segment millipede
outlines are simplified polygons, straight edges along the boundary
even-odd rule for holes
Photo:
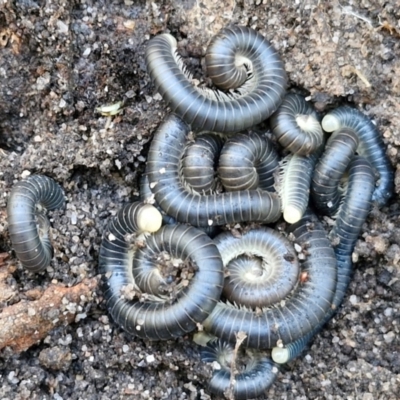
[[[240,400],[245,400],[259,396],[265,392],[275,381],[278,371],[278,367],[265,352],[257,351],[246,349],[245,352],[248,360],[235,376],[233,382],[233,394],[235,399]],[[211,393],[222,397],[230,388],[232,383],[231,370],[231,364],[234,358],[234,349],[232,345],[219,339],[209,342],[201,351],[201,355],[202,361],[210,363],[216,362],[220,365],[220,369],[214,369],[213,374],[208,386]]]
[[[345,127],[351,129],[357,134],[359,141],[359,145],[357,149],[358,154],[363,156],[368,160],[379,175],[379,182],[373,194],[373,201],[381,205],[385,205],[392,195],[394,188],[394,171],[386,154],[386,150],[382,138],[373,122],[365,115],[358,110],[347,106],[341,106],[329,112],[322,120],[322,127],[327,132],[332,132],[340,128]]]
[[[296,285],[290,295],[285,295],[272,307],[263,307],[258,312],[248,308],[238,307],[228,302],[219,301],[209,317],[203,323],[205,329],[214,335],[233,344],[236,338],[235,333],[244,331],[247,336],[243,343],[247,347],[264,349],[273,347],[280,342],[284,344],[293,342],[311,331],[325,316],[330,307],[336,285],[336,258],[330,242],[321,224],[314,215],[309,212],[297,224],[291,225],[289,230],[294,235],[296,243],[302,247],[306,246],[308,255],[306,260],[302,263],[301,271],[307,273],[307,280],[302,284]],[[241,238],[222,234],[214,239],[225,263],[226,254],[236,256],[240,253],[254,253],[254,236],[251,231],[241,237],[250,236],[241,243]],[[276,258],[281,262],[286,258],[291,263],[295,262],[293,257],[297,256],[294,252],[293,245],[291,251],[286,239],[273,231],[269,231],[265,233],[273,237],[267,241],[264,237],[261,244],[269,251],[263,257]],[[275,253],[275,249],[271,245],[281,241],[284,250],[280,249],[279,253]],[[275,268],[279,269],[281,263],[276,263]]]
[[[299,355],[304,349],[310,341],[332,317],[337,311],[343,301],[346,292],[349,284],[352,272],[352,253],[363,224],[372,206],[372,198],[375,187],[375,179],[372,167],[367,160],[359,156],[355,156],[350,163],[348,167],[348,175],[345,195],[342,204],[340,205],[335,224],[329,235],[330,238],[334,244],[334,249],[337,261],[337,282],[334,296],[332,302],[332,306],[328,311],[324,319],[311,331],[302,337],[284,347],[275,347],[272,351],[272,357],[275,362],[280,363],[286,363]],[[336,158],[335,153],[331,157]]]
[[[177,43],[174,37],[168,34],[161,34],[151,39],[148,44],[145,55],[148,72],[156,88],[173,112],[179,116],[196,131],[206,130],[216,132],[237,132],[253,126],[268,118],[279,106],[285,93],[287,85],[287,77],[281,59],[270,43],[259,33],[252,29],[242,26],[233,26],[222,29],[210,42],[205,58],[208,76],[213,80],[214,84],[222,89],[231,91],[214,90],[196,87],[190,82],[190,78],[183,67],[177,52]]]
[[[274,191],[274,176],[279,164],[279,156],[272,143],[269,139],[255,132],[251,132],[247,134],[238,134],[231,137],[224,143],[218,162],[218,175],[224,188],[229,191],[260,189],[268,191]]]
[[[322,145],[323,139],[323,134],[318,115],[312,106],[300,95],[289,93],[285,97],[282,103],[276,112],[271,116],[270,121],[271,130],[277,138],[280,144],[287,150],[294,154],[302,155],[306,155],[310,154],[316,150]]]
[[[187,136],[189,132],[189,126],[176,115],[170,114],[156,131],[149,150],[147,162],[147,170],[150,186],[158,205],[168,214],[179,222],[186,222],[199,227],[203,227],[211,225],[221,225],[229,223],[252,221],[258,221],[266,223],[275,221],[281,216],[281,203],[277,194],[263,190],[246,190],[205,195],[194,194],[185,188],[180,175],[180,163],[185,147]]]
[[[210,194],[214,192],[216,186],[215,169],[223,143],[222,138],[216,134],[208,133],[203,133],[196,136],[195,140],[186,146],[182,159],[181,173],[185,184],[192,190],[201,194]]]
[[[335,215],[338,209],[342,195],[340,188],[340,183],[351,161],[355,154],[359,141],[357,136],[353,130],[346,128],[341,128],[332,134],[327,143],[324,151],[315,168],[312,180],[311,189],[311,195],[315,206],[321,214],[325,214],[329,216]]]
[[[193,227],[185,225],[168,225],[161,227],[162,216],[153,205],[136,202],[123,207],[111,221],[104,233],[100,251],[99,264],[104,295],[107,307],[114,320],[127,332],[132,335],[152,340],[165,340],[180,336],[194,330],[210,313],[214,308],[222,291],[223,275],[222,262],[217,247],[206,234]],[[188,286],[177,284],[177,291],[172,298],[160,288],[168,283],[168,279],[163,276],[157,256],[165,251],[176,259],[192,263],[195,273]],[[149,231],[149,236],[139,239],[145,241],[145,246],[130,244],[126,236]],[[127,288],[135,293],[139,292],[139,297],[130,298],[123,295]],[[140,297],[141,293],[146,293],[145,297]]]
[[[9,196],[7,207],[8,223],[8,227],[12,244],[17,257],[25,268],[33,272],[38,272],[44,269],[49,265],[53,255],[53,249],[49,235],[50,223],[44,212],[62,208],[65,202],[64,193],[60,186],[52,179],[43,175],[32,175],[14,185]]]

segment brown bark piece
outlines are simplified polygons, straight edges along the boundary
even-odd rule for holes
[[[23,300],[18,303],[5,308],[0,315],[0,349],[9,346],[16,352],[20,352],[25,350],[45,337],[51,330],[60,325],[72,323],[75,319],[76,315],[82,311],[81,307],[91,299],[94,291],[97,286],[97,278],[83,280],[82,282],[72,287],[65,287],[61,285],[52,285],[44,291],[42,295],[38,300],[32,301]]]

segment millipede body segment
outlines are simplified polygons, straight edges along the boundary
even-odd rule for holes
[[[53,251],[49,236],[50,223],[45,214],[46,210],[54,210],[64,206],[65,200],[63,191],[59,185],[52,179],[46,176],[40,175],[32,175],[16,184],[11,191],[7,206],[8,224],[11,241],[15,252],[22,265],[29,270],[33,272],[38,272],[45,268],[49,265],[53,255]]]
[[[337,212],[342,196],[340,189],[340,183],[343,178],[348,167],[355,154],[359,141],[357,135],[353,130],[346,128],[341,128],[333,133],[327,143],[324,152],[316,165],[312,181],[311,190],[311,194],[316,208],[323,214],[333,216]]]
[[[255,125],[269,117],[279,106],[284,96],[287,84],[287,77],[281,60],[278,54],[264,37],[252,29],[241,26],[233,26],[221,30],[212,40],[207,50],[206,61],[208,75],[213,79],[215,84],[225,90],[235,88],[235,92],[224,92],[219,90],[201,89],[193,85],[183,70],[177,52],[177,42],[170,34],[158,35],[149,41],[146,51],[146,61],[148,72],[156,88],[173,112],[180,116],[195,131],[207,130],[217,132],[237,132]]]
[[[188,185],[191,190],[201,194],[211,194],[214,190],[216,185],[215,172],[215,168],[223,144],[222,140],[218,135],[210,133],[203,133],[196,136],[195,141],[186,146],[182,160],[181,172],[183,181]]]
[[[236,400],[247,400],[261,395],[272,385],[276,378],[278,370],[277,366],[272,361],[264,352],[258,350],[256,351],[246,350],[248,360],[235,376],[233,387],[233,395]],[[214,340],[201,350],[202,361],[211,363],[216,362],[220,365],[220,369],[214,369],[212,377],[209,386],[210,392],[221,397],[230,388],[231,382],[231,366],[234,356],[234,350],[231,344],[220,340]],[[240,365],[240,359],[235,362]]]
[[[379,175],[379,181],[373,195],[373,200],[380,205],[385,205],[392,195],[394,188],[394,171],[386,154],[386,150],[381,136],[376,127],[368,117],[356,109],[346,106],[342,106],[331,111],[322,119],[322,127],[327,132],[332,132],[343,127],[350,128],[357,134],[359,141],[359,145],[357,149],[357,153],[363,156],[368,160]]]
[[[237,134],[227,140],[222,149],[219,159],[218,174],[222,184],[226,190],[230,191],[260,189],[270,191],[274,191],[274,174],[278,167],[278,155],[270,140],[257,133],[250,133],[248,134]]]
[[[302,272],[307,274],[307,280],[297,285],[291,293],[272,307],[267,307],[256,310],[236,307],[230,303],[218,302],[212,313],[204,323],[205,329],[216,336],[233,343],[237,332],[245,332],[247,336],[243,343],[246,346],[254,348],[273,348],[280,340],[285,344],[294,341],[311,331],[325,316],[330,307],[336,285],[336,259],[331,245],[321,224],[314,215],[307,213],[298,223],[291,226],[290,230],[300,246],[307,248],[308,257],[302,264]],[[293,261],[291,252],[287,251],[280,256]],[[217,236],[216,240],[219,248],[222,249]],[[235,252],[233,245],[230,251]]]
[[[306,155],[310,154],[321,146],[323,142],[323,133],[318,116],[311,104],[305,101],[304,97],[296,94],[289,93],[285,97],[278,109],[270,118],[270,125],[273,132],[282,146],[292,153],[300,155]]]
[[[133,203],[122,208],[115,218],[111,220],[104,234],[100,251],[100,271],[102,275],[102,285],[107,307],[114,320],[126,331],[132,335],[154,340],[163,340],[180,336],[191,331],[209,315],[218,300],[222,290],[223,276],[222,262],[217,247],[207,235],[195,228],[185,225],[167,225],[157,230],[161,223],[161,215],[157,216],[155,225],[151,222],[157,211],[153,206],[140,203]],[[168,286],[168,279],[163,276],[159,268],[161,262],[159,256],[164,252],[174,259],[191,264],[195,272],[193,277],[188,284],[177,285],[177,293],[173,297],[159,288],[163,284]],[[154,233],[138,242],[145,240],[144,247],[140,245],[136,248],[127,242],[127,236],[142,232],[142,223],[148,228],[149,222]],[[124,294],[128,288],[134,293],[133,298],[129,299]],[[142,289],[148,289],[149,294],[143,294]],[[157,278],[160,284],[155,285]]]
[[[284,348],[274,348],[272,352],[272,357],[276,362],[285,363],[296,357],[302,352],[309,342],[332,317],[337,311],[343,301],[346,292],[351,278],[352,270],[352,253],[363,224],[372,206],[372,198],[375,187],[375,179],[372,167],[367,160],[359,156],[355,156],[350,163],[349,167],[347,188],[345,193],[343,202],[340,206],[335,225],[329,235],[334,244],[334,249],[337,261],[337,282],[334,296],[332,302],[332,306],[328,311],[325,317],[312,331],[295,341],[289,344]]]
[[[187,135],[189,131],[188,125],[175,115],[170,115],[160,126],[156,132],[149,150],[147,164],[147,170],[151,189],[159,206],[168,214],[180,222],[187,222],[195,226],[221,225],[229,223],[248,221],[272,222],[277,220],[281,214],[279,197],[275,194],[262,190],[248,190],[207,195],[197,195],[190,192],[184,187],[180,176],[179,165],[184,151]]]

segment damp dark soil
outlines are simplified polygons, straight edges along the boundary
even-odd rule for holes
[[[123,205],[138,196],[138,180],[144,169],[147,151],[155,129],[169,112],[151,83],[144,62],[145,45],[153,35],[168,31],[177,38],[181,55],[190,69],[201,75],[206,45],[212,36],[227,24],[246,25],[259,31],[270,40],[282,56],[292,88],[308,97],[320,112],[324,112],[340,104],[349,104],[361,110],[375,121],[387,147],[387,153],[394,167],[398,165],[400,140],[400,10],[398,0],[319,1],[217,0],[110,1],[80,0],[0,0],[0,252],[9,252],[8,266],[13,265],[0,301],[3,309],[38,296],[53,284],[69,288],[98,275],[98,256],[102,233],[108,220]],[[78,317],[68,323],[60,324],[27,350],[19,352],[10,345],[0,352],[0,399],[209,399],[207,384],[211,368],[200,361],[198,348],[190,335],[168,342],[151,342],[129,337],[109,318],[98,287],[80,306]],[[261,399],[396,400],[400,397],[400,171],[395,176],[396,193],[386,208],[373,210],[365,223],[353,256],[355,272],[343,305],[303,355],[283,368],[272,387]],[[32,274],[22,269],[11,250],[6,219],[7,196],[15,182],[34,172],[55,178],[64,188],[67,200],[66,209],[52,214],[52,234],[55,252],[51,266],[44,273]],[[110,117],[101,115],[96,108],[123,101],[123,113]]]

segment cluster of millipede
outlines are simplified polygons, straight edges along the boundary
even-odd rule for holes
[[[332,316],[343,300],[352,272],[351,255],[359,233],[373,203],[384,205],[393,192],[393,172],[377,129],[361,112],[346,106],[330,111],[323,119],[301,95],[287,92],[287,77],[278,54],[263,36],[250,28],[236,26],[223,29],[210,43],[205,57],[208,75],[219,89],[203,88],[192,84],[179,56],[175,39],[167,33],[150,40],[145,54],[148,71],[156,88],[171,109],[171,113],[158,128],[151,143],[145,172],[140,185],[141,201],[125,205],[109,223],[103,237],[99,259],[103,291],[108,309],[114,320],[128,333],[145,339],[162,340],[178,337],[202,327],[211,337],[202,352],[203,360],[221,364],[213,373],[209,391],[223,396],[229,389],[236,399],[248,399],[262,394],[274,381],[279,365],[293,359]],[[8,206],[10,236],[17,256],[26,268],[37,271],[50,263],[51,249],[47,234],[48,226],[41,210],[59,207],[63,204],[62,190],[53,180],[42,176],[33,176],[14,186]],[[237,353],[234,347],[240,332],[246,365],[232,373],[231,364]],[[329,235],[312,210],[336,219]],[[266,134],[248,130],[266,119],[272,132]],[[283,213],[287,228],[281,222],[276,229],[265,225],[277,222]],[[327,141],[325,132],[333,132]]]

